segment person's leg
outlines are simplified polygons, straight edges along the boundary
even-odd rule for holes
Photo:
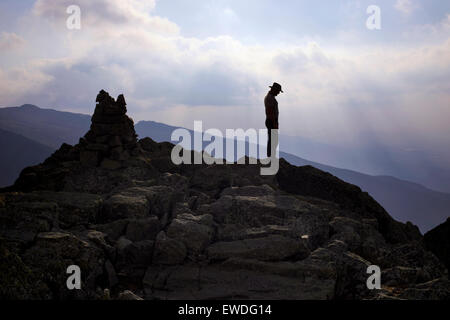
[[[275,129],[271,130],[271,155],[273,154],[275,158],[276,156],[276,151],[278,147],[278,129]]]
[[[271,157],[271,131],[272,131],[268,126],[267,130],[268,128],[268,136],[267,151],[267,156],[268,158]]]

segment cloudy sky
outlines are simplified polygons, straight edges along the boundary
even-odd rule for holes
[[[325,143],[354,146],[372,141],[407,150],[418,149],[450,162],[450,1],[434,0],[344,0],[338,1],[292,0],[39,0],[1,0],[0,5],[0,106],[14,106],[29,103],[45,108],[92,114],[97,92],[103,88],[116,96],[123,92],[128,103],[129,115],[135,120],[152,120],[192,128],[194,120],[203,120],[206,128],[259,128],[264,126],[263,98],[272,82],[277,81],[283,85],[285,93],[279,96],[281,129],[284,134],[299,136]],[[381,30],[366,29],[367,9],[370,4],[381,8]],[[67,8],[74,4],[81,8],[81,30],[67,29]]]

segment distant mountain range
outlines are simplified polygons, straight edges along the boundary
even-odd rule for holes
[[[18,176],[22,169],[28,166],[39,164],[45,160],[54,150],[53,148],[27,138],[21,135],[0,129],[0,148],[1,152],[0,161],[0,186],[6,186],[12,184]]]
[[[16,133],[57,150],[64,142],[72,145],[78,143],[79,138],[83,136],[84,133],[88,131],[90,126],[91,116],[66,112],[62,112],[51,109],[42,109],[36,106],[27,104],[20,107],[16,107],[0,108],[0,127],[1,129]]]
[[[89,130],[91,117],[88,115],[57,111],[50,109],[44,109],[31,105],[25,105],[20,107],[0,108],[1,147],[3,152],[0,157],[1,186],[11,185],[24,167],[36,164],[41,162],[64,143],[74,145]],[[332,174],[345,181],[359,186],[362,190],[367,192],[379,202],[394,218],[403,222],[410,221],[419,226],[423,233],[444,222],[450,215],[450,194],[434,191],[418,184],[388,176],[373,176],[346,169],[341,169],[306,160],[292,154],[280,152],[280,157],[284,158],[292,164],[300,166],[311,165]],[[175,127],[151,121],[142,121],[135,124],[135,129],[140,138],[149,137],[158,142],[169,141]]]
[[[450,165],[443,160],[447,157],[443,154],[440,155],[417,149],[380,144],[376,137],[368,133],[359,134],[359,138],[365,142],[364,145],[351,147],[322,143],[305,138],[292,136],[281,136],[281,147],[283,151],[335,167],[348,169],[372,175],[385,175],[394,176],[401,179],[416,182],[434,190],[450,193]]]

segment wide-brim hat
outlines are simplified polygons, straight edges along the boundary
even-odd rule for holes
[[[280,92],[284,93],[284,91],[282,89],[281,85],[275,82],[274,83],[271,87],[270,85],[269,88],[279,89],[280,91]]]

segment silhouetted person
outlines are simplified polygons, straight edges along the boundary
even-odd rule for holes
[[[283,93],[281,85],[275,82],[272,86],[269,86],[271,89],[266,96],[264,100],[266,116],[265,124],[268,130],[267,156],[271,158],[271,147],[273,142],[275,151],[278,145],[278,136],[277,131],[273,131],[274,141],[272,141],[272,129],[279,129],[278,116],[279,116],[278,103],[275,97],[281,92]]]

